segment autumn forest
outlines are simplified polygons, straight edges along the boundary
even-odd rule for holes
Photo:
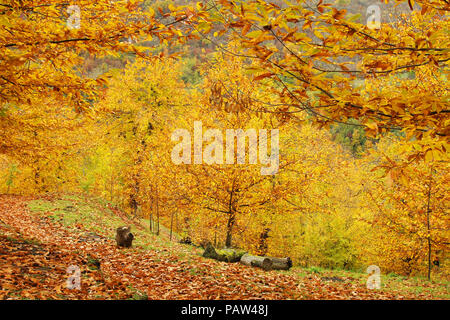
[[[449,299],[450,272],[449,191],[450,108],[449,99],[449,0],[356,0],[234,0],[176,1],[154,0],[0,0],[0,299],[428,299]]]

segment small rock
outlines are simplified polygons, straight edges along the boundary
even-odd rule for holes
[[[321,280],[324,281],[330,281],[339,282],[343,282],[345,281],[341,278],[335,276],[333,277],[321,277]]]

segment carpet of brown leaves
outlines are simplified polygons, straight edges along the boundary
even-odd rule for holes
[[[238,264],[228,264],[195,256],[185,259],[166,248],[159,250],[144,250],[143,248],[119,249],[112,239],[103,238],[99,241],[80,241],[80,237],[59,223],[45,217],[34,214],[28,209],[27,203],[31,198],[2,195],[0,199],[0,299],[122,299],[131,298],[136,291],[149,299],[351,299],[403,299],[428,298],[424,296],[405,296],[398,293],[367,290],[362,283],[344,281],[339,283],[324,281],[313,275],[303,278],[278,272],[267,272]],[[69,265],[78,265],[81,270],[81,290],[66,289],[66,280],[69,275],[66,271]],[[94,260],[99,262],[99,268],[93,268],[89,263]]]

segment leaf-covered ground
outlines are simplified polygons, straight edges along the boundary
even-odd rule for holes
[[[365,279],[363,274],[340,272],[338,281],[334,281],[335,272],[325,270],[292,268],[289,272],[265,271],[236,264],[230,264],[202,258],[197,248],[168,241],[164,234],[159,236],[151,234],[141,222],[129,220],[123,213],[107,204],[78,196],[57,196],[35,199],[27,197],[1,195],[0,200],[0,299],[298,299],[415,299],[448,298],[448,284],[406,279],[383,279],[383,290],[368,290],[365,286]],[[136,238],[132,249],[117,249],[114,238],[116,227],[131,224]],[[71,265],[77,265],[81,271],[81,290],[66,289],[67,268]]]

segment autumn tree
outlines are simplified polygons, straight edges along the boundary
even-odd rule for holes
[[[350,175],[357,176],[358,172],[351,164],[351,157],[330,140],[330,136],[326,131],[313,128],[306,118],[301,124],[290,120],[285,114],[274,115],[262,112],[268,105],[275,104],[277,97],[261,82],[254,81],[244,70],[244,59],[235,56],[231,58],[219,53],[210,58],[204,68],[204,81],[201,92],[192,92],[190,112],[181,117],[167,121],[168,126],[153,137],[159,142],[152,160],[145,167],[150,175],[153,167],[158,169],[154,175],[164,188],[164,210],[175,210],[182,221],[186,221],[188,235],[197,243],[206,239],[218,245],[237,245],[257,253],[291,256],[297,261],[334,266],[351,267],[355,262],[356,253],[351,243],[356,236],[350,205],[356,205],[350,198],[357,190],[349,190]],[[223,135],[224,148],[221,154],[225,162],[226,129],[249,129],[254,128],[279,128],[280,156],[279,172],[272,176],[262,176],[260,165],[250,164],[250,154],[246,154],[244,164],[237,163],[236,153],[232,164],[206,163],[210,151],[213,158],[217,156],[211,148],[215,138],[208,135],[208,129],[218,129]],[[201,123],[204,142],[202,164],[195,162],[195,142],[189,140],[187,144],[189,161],[174,164],[172,157],[174,147],[181,142],[179,135],[172,144],[165,141],[177,129],[185,128],[193,140],[196,120]],[[340,237],[344,238],[338,246],[334,241]],[[326,244],[317,240],[330,239]],[[176,155],[183,152],[178,147]],[[229,44],[232,51],[235,44]],[[233,147],[238,147],[236,140]]]
[[[124,70],[117,70],[113,72],[109,87],[102,99],[96,106],[102,116],[98,118],[97,127],[92,127],[91,133],[96,139],[96,146],[87,157],[98,164],[89,170],[96,172],[95,179],[103,182],[99,190],[113,200],[113,193],[121,196],[115,200],[125,205],[124,208],[130,208],[135,216],[139,206],[147,205],[153,200],[154,192],[150,192],[148,181],[152,179],[146,175],[148,163],[154,148],[159,142],[152,138],[155,132],[161,131],[167,125],[165,122],[172,109],[184,103],[183,94],[184,85],[180,78],[180,65],[172,59],[164,59],[149,61],[142,59],[129,62]]]
[[[193,222],[199,215],[203,221],[211,221],[199,228],[209,227],[213,233],[219,229],[223,236],[224,246],[232,246],[234,233],[245,231],[244,220],[259,211],[263,212],[275,202],[276,195],[281,192],[275,184],[275,178],[269,175],[260,175],[267,163],[256,164],[250,151],[258,147],[257,142],[266,144],[269,155],[274,152],[271,137],[271,129],[278,128],[281,122],[266,116],[258,117],[251,110],[259,107],[258,100],[270,99],[270,94],[266,94],[252,83],[251,79],[242,72],[242,59],[225,60],[219,52],[205,66],[205,77],[201,94],[194,91],[189,107],[190,113],[172,124],[171,131],[182,128],[191,133],[192,139],[196,139],[194,130],[205,136],[199,138],[204,145],[199,147],[195,141],[191,149],[191,141],[187,142],[189,150],[187,155],[190,159],[181,163],[173,163],[172,154],[177,158],[180,150],[171,151],[174,147],[173,143],[160,151],[166,158],[164,168],[176,178],[172,183],[173,190],[171,191],[180,205],[191,210],[190,218]],[[258,139],[257,129],[269,129],[267,135],[250,143],[251,137],[247,137],[243,147],[247,150],[243,159],[239,158],[235,149],[243,146],[233,137],[226,137],[226,130],[254,130],[256,140]],[[282,170],[293,163],[292,159],[281,160],[278,169]],[[209,239],[216,238],[218,234],[208,234]],[[263,159],[262,150],[258,150],[259,157]],[[202,163],[197,162],[199,153],[202,158]],[[226,143],[231,145],[232,152],[226,147]],[[173,137],[173,132],[167,132]],[[174,139],[184,138],[179,136]]]
[[[89,132],[88,128],[93,122],[92,118],[76,112],[70,107],[64,105],[52,98],[47,98],[37,102],[33,108],[23,105],[5,104],[0,120],[0,152],[11,165],[16,165],[20,173],[17,178],[16,188],[10,190],[19,193],[23,193],[52,191],[73,190],[77,187],[76,171],[80,158],[80,153],[90,145],[85,143]]]
[[[214,7],[215,14],[195,29],[204,37],[217,44],[224,54],[231,55],[215,38],[208,35],[209,30],[218,25],[223,26],[214,36],[226,35],[239,41],[240,47],[239,54],[252,61],[256,75],[255,79],[271,79],[273,88],[277,88],[281,100],[287,107],[286,111],[301,111],[311,116],[314,121],[322,125],[337,123],[349,123],[349,119],[357,119],[369,134],[385,133],[394,130],[404,130],[408,136],[421,140],[438,139],[435,144],[423,146],[422,152],[429,148],[445,154],[448,146],[448,93],[437,95],[431,91],[422,91],[418,88],[410,88],[406,82],[391,83],[392,91],[389,95],[385,90],[375,91],[367,88],[363,80],[403,74],[426,67],[435,79],[438,87],[445,88],[448,68],[448,15],[449,5],[447,1],[416,1],[420,8],[413,7],[414,1],[407,1],[412,10],[411,14],[391,23],[382,23],[378,30],[357,21],[355,16],[348,15],[345,9],[337,9],[333,3],[302,1],[280,1],[276,3],[257,0],[253,1],[233,1],[219,0]]]
[[[407,143],[400,141],[398,137],[390,136],[377,143],[377,147],[365,161],[372,162],[373,174],[372,183],[366,184],[366,192],[371,216],[367,221],[373,226],[367,245],[370,258],[375,260],[384,268],[406,274],[425,273],[430,279],[433,261],[445,267],[446,262],[443,254],[448,248],[448,235],[446,229],[449,222],[446,210],[449,201],[448,194],[448,163],[439,159],[433,159],[417,161],[408,160],[409,156]]]

